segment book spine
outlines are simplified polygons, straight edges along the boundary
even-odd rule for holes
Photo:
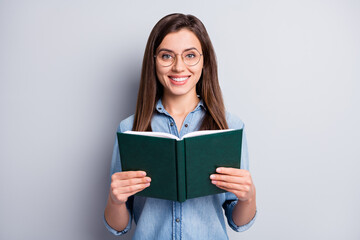
[[[178,202],[184,202],[186,199],[186,178],[185,173],[186,175],[185,166],[185,145],[184,140],[179,140],[181,141],[175,141],[176,143],[176,150],[177,178]]]

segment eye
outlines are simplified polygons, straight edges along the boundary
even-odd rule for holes
[[[188,59],[195,58],[196,56],[196,54],[194,53],[189,53],[184,56]]]
[[[164,60],[169,60],[173,58],[173,56],[171,54],[167,53],[162,53],[161,55],[161,59]]]

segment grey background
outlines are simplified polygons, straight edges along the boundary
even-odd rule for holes
[[[259,215],[254,226],[248,232],[236,233],[229,229],[230,239],[360,239],[359,144],[360,17],[360,1],[227,1],[223,4],[218,1],[132,1],[0,1],[0,202],[0,239],[114,239],[103,226],[102,217],[108,192],[109,170],[115,131],[119,122],[134,111],[143,53],[148,35],[156,22],[167,13],[181,12],[194,14],[205,23],[218,56],[220,80],[228,111],[237,115],[245,121],[249,145],[251,170],[257,189]]]

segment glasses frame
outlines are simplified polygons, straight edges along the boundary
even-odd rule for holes
[[[180,55],[184,64],[191,67],[197,65],[200,61],[200,60],[203,55],[195,48],[192,48],[184,50],[181,54],[173,52],[172,50],[166,49],[162,49],[155,55],[154,56],[156,62],[157,58],[157,57],[161,51],[165,51],[173,53],[175,56],[175,57],[172,63],[168,64],[169,65],[164,65],[162,64],[158,61],[161,66],[166,67],[172,66],[176,61],[177,60],[176,56],[179,55]],[[184,58],[183,54],[188,51],[191,51],[189,50],[194,50],[199,53],[200,56],[198,61],[194,64],[191,65],[186,63],[184,60]]]

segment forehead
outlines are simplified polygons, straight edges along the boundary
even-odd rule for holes
[[[187,29],[181,29],[181,30],[167,34],[159,46],[158,49],[164,48],[169,49],[175,52],[180,52],[186,49],[193,48],[195,48],[194,47],[200,51],[201,51],[201,44],[199,40],[195,34],[191,31]]]

